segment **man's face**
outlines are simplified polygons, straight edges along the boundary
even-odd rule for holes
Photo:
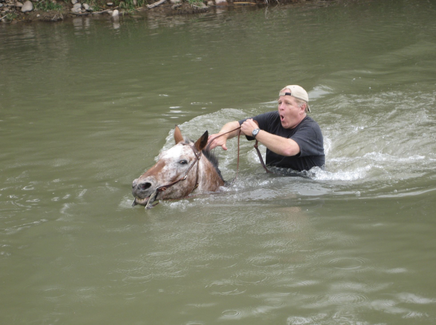
[[[304,117],[305,113],[305,106],[300,107],[296,99],[291,96],[287,95],[285,96],[280,96],[278,100],[278,111],[280,116],[281,124],[285,129],[292,128],[298,125]]]

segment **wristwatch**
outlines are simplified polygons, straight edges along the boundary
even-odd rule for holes
[[[257,128],[253,130],[252,133],[252,137],[256,138],[256,137],[260,130],[261,129]]]

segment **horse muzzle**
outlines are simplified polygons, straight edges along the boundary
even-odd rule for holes
[[[133,204],[132,203],[133,206],[138,205],[146,205],[149,203],[150,199],[155,200],[157,195],[156,190],[156,186],[155,186],[153,181],[149,179],[147,180],[142,180],[138,178],[133,181],[132,186],[132,194],[135,198]]]

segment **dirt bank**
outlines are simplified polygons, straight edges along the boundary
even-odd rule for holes
[[[42,21],[53,22],[70,19],[78,16],[105,17],[109,19],[119,19],[120,16],[125,17],[133,16],[139,13],[143,13],[169,16],[183,14],[193,14],[205,12],[218,8],[229,9],[229,10],[243,6],[262,7],[289,4],[293,4],[297,6],[325,6],[340,2],[350,2],[355,0],[254,0],[136,0],[27,0],[22,2],[15,0],[0,0],[0,23],[13,23]]]

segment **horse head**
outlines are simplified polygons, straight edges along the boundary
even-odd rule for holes
[[[152,207],[153,202],[157,200],[174,199],[179,199],[185,197],[194,192],[199,193],[212,192],[217,190],[220,186],[224,185],[224,181],[217,167],[217,160],[205,148],[208,141],[208,133],[207,131],[195,142],[183,137],[177,125],[174,132],[175,146],[161,153],[158,157],[158,162],[138,178],[133,181],[132,186],[132,193],[135,199],[133,205],[139,204],[148,207]]]

